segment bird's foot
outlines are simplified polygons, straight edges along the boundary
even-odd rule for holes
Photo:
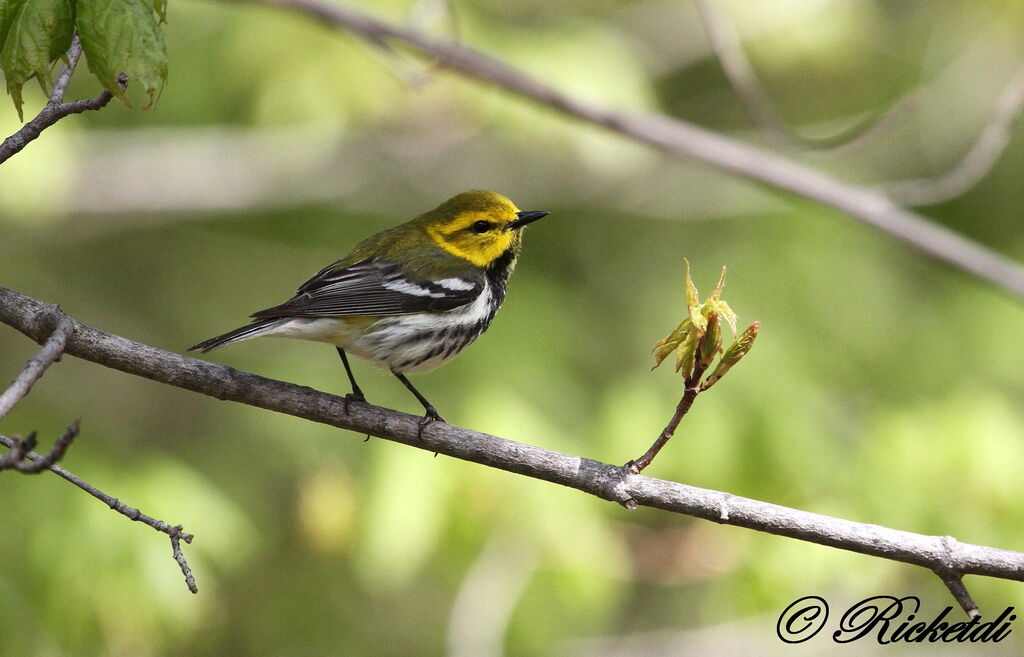
[[[422,439],[422,432],[426,427],[435,421],[444,423],[447,421],[444,420],[433,406],[428,406],[424,415],[419,422],[418,439]]]
[[[354,392],[348,393],[343,397],[345,414],[349,415],[349,404],[352,402],[359,402],[366,403],[366,399],[360,389]]]

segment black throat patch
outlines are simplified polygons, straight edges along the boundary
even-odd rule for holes
[[[500,256],[489,265],[486,271],[486,276],[490,285],[492,293],[494,297],[495,306],[500,306],[505,296],[507,282],[511,273],[515,266],[519,253],[519,249],[514,246],[508,249]]]

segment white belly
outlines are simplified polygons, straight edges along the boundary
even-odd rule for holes
[[[471,303],[463,307],[440,313],[425,313],[385,317],[380,319],[346,347],[353,354],[373,362],[379,366],[402,372],[422,372],[435,368],[453,357],[470,344],[486,329],[496,310],[490,289],[487,285],[481,294]]]

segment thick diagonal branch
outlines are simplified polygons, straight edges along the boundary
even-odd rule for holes
[[[357,437],[368,434],[417,448],[567,486],[598,497],[623,503],[634,499],[637,504],[925,567],[930,569],[1024,581],[1024,553],[976,545],[830,517],[728,494],[630,473],[617,466],[557,452],[442,423],[435,422],[419,433],[419,417],[345,399],[298,385],[270,379],[151,347],[76,322],[65,352],[111,368],[220,399],[238,402],[353,431]],[[58,308],[0,286],[0,320],[38,341],[44,340],[64,315]]]
[[[1024,267],[1008,258],[920,215],[903,208],[880,192],[853,185],[813,168],[681,120],[658,114],[613,111],[566,94],[489,55],[461,45],[432,38],[419,31],[385,22],[346,6],[314,0],[250,0],[255,3],[292,9],[313,17],[333,28],[351,31],[377,44],[386,39],[402,42],[436,59],[439,65],[526,98],[570,116],[679,157],[697,159],[723,170],[822,203],[913,247],[926,254],[970,273],[1020,297],[1024,297]]]

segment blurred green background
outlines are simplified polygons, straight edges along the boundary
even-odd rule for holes
[[[845,518],[1011,549],[1024,550],[1024,378],[1022,303],[827,209],[639,147],[400,54],[387,54],[284,11],[225,2],[171,2],[167,30],[171,77],[156,110],[144,113],[117,106],[64,120],[0,169],[0,284],[64,307],[76,320],[174,352],[235,326],[251,311],[281,301],[304,279],[365,236],[418,214],[465,188],[491,188],[553,216],[531,228],[507,302],[489,332],[454,362],[413,380],[452,423],[561,451],[619,464],[642,453],[672,413],[682,384],[666,367],[650,373],[650,349],[684,314],[682,257],[690,258],[698,287],[709,292],[723,263],[730,267],[726,295],[744,323],[761,320],[762,332],[750,356],[697,404],[648,474]],[[825,634],[797,650],[774,637],[777,614],[801,595],[822,594],[838,609],[873,594],[919,595],[930,617],[953,601],[936,576],[922,569],[647,509],[632,511],[556,486],[235,404],[223,403],[66,357],[0,425],[7,435],[38,429],[48,440],[81,415],[84,429],[63,464],[106,492],[197,535],[186,551],[201,593],[188,594],[164,536],[126,520],[54,476],[1,475],[0,654],[29,656],[560,655],[832,654]],[[991,117],[997,95],[1024,60],[1024,2],[991,1],[748,0],[723,3],[780,113],[806,134],[829,134],[914,92],[916,97],[890,124],[841,152],[792,154],[814,166],[866,185],[940,173],[959,159]],[[575,94],[611,107],[656,110],[762,144],[710,52],[693,5],[686,1],[456,2],[458,37]],[[1024,143],[1018,133],[990,175],[965,196],[924,210],[933,219],[1023,261]],[[245,343],[210,354],[210,360],[332,392],[346,392],[344,372],[328,345],[270,340]],[[419,406],[397,382],[359,362],[355,371],[372,402],[411,412]],[[446,34],[430,3],[393,0],[363,5],[375,14]],[[974,577],[966,581],[984,613],[1024,604],[1024,586]],[[0,373],[12,378],[37,347],[6,327],[0,331]],[[886,654],[1020,651],[1022,630],[1000,646],[890,648]],[[0,134],[12,134],[20,125],[10,105],[0,107]],[[69,97],[95,96],[96,82],[79,74]],[[43,95],[26,87],[28,116],[39,110]]]

